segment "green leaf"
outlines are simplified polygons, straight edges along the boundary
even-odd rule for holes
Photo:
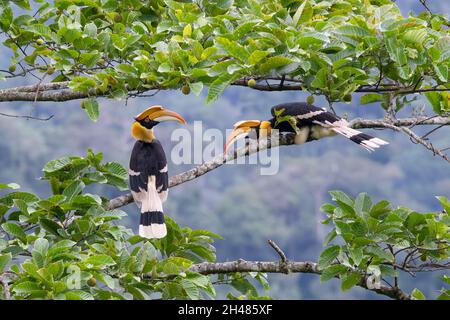
[[[436,198],[438,199],[441,204],[443,208],[447,213],[448,214],[450,214],[450,202],[447,197],[441,196],[437,196]]]
[[[238,74],[234,74],[224,73],[213,81],[209,88],[207,97],[206,102],[208,104],[215,101],[231,83],[238,79],[241,76]]]
[[[76,180],[74,181],[66,187],[62,193],[65,197],[66,196],[67,201],[71,201],[74,197],[82,192],[85,186],[85,185],[82,181]]]
[[[414,288],[411,294],[411,297],[415,300],[426,300],[426,297],[424,295],[419,289],[415,288],[415,290]]]
[[[349,36],[349,37],[362,38],[369,35],[370,33],[365,29],[361,27],[353,25],[343,25],[345,26],[341,26],[336,29],[335,28],[336,32],[342,35]]]
[[[64,157],[62,158],[50,161],[44,166],[43,171],[47,173],[53,173],[61,170],[66,168],[67,167],[71,164],[71,161],[69,157]]]
[[[318,263],[318,267],[322,270],[329,266],[338,256],[340,252],[340,246],[336,245],[335,245],[325,249],[320,255]]]
[[[73,290],[65,292],[65,295],[67,300],[94,300],[93,296],[89,293],[85,291],[79,290]]]
[[[271,53],[267,51],[258,50],[254,50],[249,57],[248,62],[249,64],[254,65],[258,63],[268,55]]]
[[[225,51],[235,58],[236,58],[240,61],[246,63],[249,58],[249,54],[244,47],[242,47],[239,43],[230,41],[229,39],[222,37],[217,37],[215,40]]]
[[[386,200],[381,200],[373,206],[369,213],[370,216],[374,218],[378,218],[383,215],[389,213],[391,209],[390,204],[390,202]]]
[[[12,257],[11,253],[6,253],[8,254],[1,254],[0,257],[0,274],[1,274],[4,268],[12,261]]]
[[[276,57],[271,57],[267,59],[264,63],[262,63],[259,69],[260,69],[261,74],[266,74],[270,72],[272,70],[280,68],[285,66],[293,62],[290,58],[285,57],[281,56],[274,56]]]
[[[11,26],[11,22],[12,24],[14,14],[10,6],[8,5],[3,5],[2,7],[2,11],[0,15],[0,27],[4,32],[8,31]]]
[[[361,96],[360,100],[360,104],[363,105],[378,102],[383,100],[383,96],[381,94],[373,93],[369,93],[362,96]]]
[[[339,201],[351,207],[355,206],[354,205],[354,200],[342,191],[337,191],[337,190],[335,191],[331,191],[329,192],[332,197],[332,200],[335,201]]]
[[[357,272],[352,272],[342,277],[341,288],[344,291],[348,290],[360,282],[361,278],[361,275]]]
[[[195,83],[189,83],[189,86],[193,93],[197,96],[199,96],[203,88],[203,83],[201,82],[197,82]]]
[[[308,0],[305,0],[298,8],[296,11],[296,12],[293,17],[293,22],[294,26],[298,26],[299,22],[306,4],[307,4]]]
[[[59,237],[58,229],[60,229],[62,228],[59,224],[52,220],[45,218],[41,218],[39,221],[39,223],[43,229],[52,234]]]
[[[182,280],[181,284],[188,298],[192,300],[199,300],[200,298],[200,292],[198,288],[195,283],[190,280],[186,279]]]
[[[21,241],[26,243],[26,235],[22,228],[18,225],[14,223],[10,222],[6,222],[1,225],[4,231],[13,236],[21,240]]]
[[[367,254],[378,257],[384,260],[386,260],[390,262],[394,262],[395,260],[394,256],[393,255],[389,250],[380,248],[380,247],[367,246],[364,250],[365,250],[366,254]]]
[[[90,264],[96,267],[102,268],[104,267],[111,266],[115,264],[115,262],[110,256],[103,254],[101,255],[97,255],[88,257],[84,262],[86,265]]]
[[[11,183],[7,184],[0,183],[0,189],[10,188],[11,189],[19,189],[20,187],[21,186],[15,183]]]
[[[371,200],[368,194],[366,193],[360,193],[356,199],[355,200],[354,208],[357,214],[362,215],[363,213],[367,213],[370,212],[372,204]]]
[[[320,276],[320,281],[322,282],[327,281],[339,275],[341,275],[347,272],[349,268],[343,265],[335,264],[337,265],[331,265],[322,270],[322,272]]]
[[[81,104],[82,107],[86,112],[88,116],[91,120],[95,122],[98,120],[99,116],[99,105],[96,99],[91,97],[82,101]]]

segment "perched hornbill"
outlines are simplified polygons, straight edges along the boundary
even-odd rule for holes
[[[129,177],[131,193],[137,205],[140,209],[141,215],[139,229],[139,235],[146,238],[161,238],[165,236],[167,232],[163,214],[162,203],[167,199],[168,189],[168,168],[165,153],[159,141],[154,136],[153,127],[162,121],[175,120],[185,124],[186,122],[180,115],[172,111],[164,109],[162,106],[152,106],[138,115],[131,127],[131,134],[137,140],[132,151],[129,166]]]
[[[251,131],[255,130],[257,138],[263,138],[270,133],[271,129],[278,129],[280,133],[295,133],[295,144],[301,144],[310,141],[338,134],[342,135],[363,147],[369,151],[373,151],[380,146],[388,144],[386,141],[371,136],[349,127],[349,123],[344,119],[340,118],[324,109],[302,102],[293,102],[289,103],[284,103],[274,106],[271,110],[272,118],[266,121],[254,120],[246,120],[237,122],[234,126],[234,129],[227,139],[225,146],[225,150],[236,140],[244,137],[248,138]]]

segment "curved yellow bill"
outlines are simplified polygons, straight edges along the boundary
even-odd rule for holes
[[[177,121],[186,124],[186,122],[184,118],[176,112],[166,109],[163,107],[159,105],[155,105],[143,111],[143,112],[136,116],[136,121],[139,121],[144,119],[148,117],[149,119],[160,122],[165,121]]]
[[[236,122],[234,125],[234,129],[231,133],[227,138],[227,140],[224,146],[224,152],[226,153],[228,149],[234,142],[235,141],[240,139],[246,137],[251,130],[252,128],[259,127],[261,123],[261,121],[257,120],[244,120],[242,121]]]
[[[247,136],[251,129],[250,127],[245,127],[241,128],[237,128],[233,130],[231,134],[227,137],[227,140],[224,146],[224,152],[226,153],[229,147],[236,141]]]

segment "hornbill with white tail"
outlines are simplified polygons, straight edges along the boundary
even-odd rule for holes
[[[186,124],[186,121],[177,113],[166,109],[161,106],[152,106],[136,116],[135,121],[131,127],[131,134],[137,140],[132,151],[129,166],[129,179],[131,192],[135,202],[140,209],[141,213],[139,229],[139,235],[146,238],[163,238],[167,233],[163,212],[162,203],[167,200],[168,188],[168,170],[166,156],[160,142],[154,136],[153,128],[162,121],[173,120]]]
[[[236,140],[242,138],[249,138],[252,130],[255,130],[257,138],[263,138],[271,134],[271,129],[278,129],[279,133],[295,133],[295,144],[301,144],[311,141],[340,134],[363,147],[369,151],[373,151],[380,146],[388,144],[386,141],[371,136],[349,127],[349,123],[345,120],[326,110],[304,102],[292,102],[290,103],[282,103],[271,108],[272,118],[266,121],[254,120],[245,120],[237,122],[234,126],[234,129],[227,139],[225,146],[225,151]]]

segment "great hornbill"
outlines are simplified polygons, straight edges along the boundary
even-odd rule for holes
[[[157,105],[149,108],[138,115],[131,127],[131,134],[137,140],[132,151],[129,166],[129,179],[131,192],[135,202],[140,209],[141,213],[139,229],[139,235],[146,238],[163,238],[167,233],[162,207],[162,203],[167,200],[168,188],[168,170],[166,156],[160,142],[154,136],[153,129],[159,122],[170,120],[175,120],[185,124],[187,123],[180,115],[174,112]]]
[[[295,144],[302,144],[306,142],[340,134],[358,144],[369,151],[373,151],[380,146],[388,144],[386,141],[371,136],[349,127],[349,123],[344,119],[337,116],[323,109],[304,102],[292,102],[290,103],[282,103],[271,108],[272,118],[266,121],[254,120],[245,120],[235,123],[234,129],[227,139],[225,146],[225,152],[235,140],[245,137],[249,139],[251,131],[254,130],[257,138],[263,138],[270,134],[272,129],[278,129],[279,133],[295,133]]]

